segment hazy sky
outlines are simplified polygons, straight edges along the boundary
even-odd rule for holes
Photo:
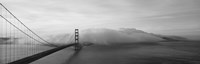
[[[200,0],[0,0],[1,3],[3,4],[28,26],[36,32],[41,34],[44,33],[63,33],[71,31],[72,33],[75,28],[83,29],[90,28],[110,28],[114,29],[123,28],[134,28],[146,31],[147,32],[157,33],[162,34],[168,34],[191,35],[195,35],[200,34]]]

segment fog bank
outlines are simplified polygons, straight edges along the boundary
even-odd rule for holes
[[[122,28],[117,30],[104,28],[90,28],[92,29],[87,29],[79,31],[80,41],[82,43],[86,42],[98,44],[102,44],[119,43],[129,43],[146,42],[156,42],[164,40],[164,39],[161,38],[157,36],[155,36],[149,33],[139,30],[132,28]],[[47,39],[51,42],[59,44],[74,42],[74,34],[72,33],[70,34],[65,34],[53,35]]]

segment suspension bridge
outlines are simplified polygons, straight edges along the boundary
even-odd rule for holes
[[[44,57],[51,54],[61,50],[69,47],[73,47],[75,52],[81,50],[82,47],[81,46],[79,43],[79,33],[78,29],[75,29],[75,31],[74,35],[70,35],[72,36],[65,45],[59,46],[61,45],[56,45],[55,43],[51,42],[49,42],[39,35],[32,30],[22,21],[18,18],[7,8],[2,4],[0,4],[0,32],[1,30],[0,35],[0,64],[28,64]],[[75,41],[72,41],[73,40]]]
[[[70,37],[66,43],[65,45],[57,45],[53,42],[50,42],[32,30],[22,21],[18,18],[7,8],[2,4],[0,4],[0,64],[200,64],[200,60],[197,60],[200,58],[199,54],[200,52],[196,52],[200,49],[199,43],[194,42],[190,42],[188,47],[188,42],[183,44],[184,43],[173,45],[173,47],[178,49],[169,48],[171,44],[163,45],[162,45],[155,43],[151,44],[134,44],[136,43],[109,45],[111,46],[99,45],[95,45],[83,48],[83,46],[79,41],[79,30],[75,29],[74,33]],[[188,51],[183,51],[183,49],[186,50],[190,50]],[[191,43],[195,44],[196,45],[191,45]],[[180,46],[184,47],[185,48],[180,48]]]

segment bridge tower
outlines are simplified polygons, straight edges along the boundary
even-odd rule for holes
[[[75,29],[75,51],[79,51],[82,47],[79,42],[79,30],[77,29]]]

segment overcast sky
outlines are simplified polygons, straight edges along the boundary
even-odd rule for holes
[[[0,0],[1,3],[3,4],[28,26],[36,32],[41,34],[48,33],[59,33],[72,32],[76,28],[82,29],[93,28],[109,28],[113,29],[124,28],[134,28],[146,31],[147,32],[163,34],[168,34],[191,35],[195,35],[200,34],[200,0]]]

